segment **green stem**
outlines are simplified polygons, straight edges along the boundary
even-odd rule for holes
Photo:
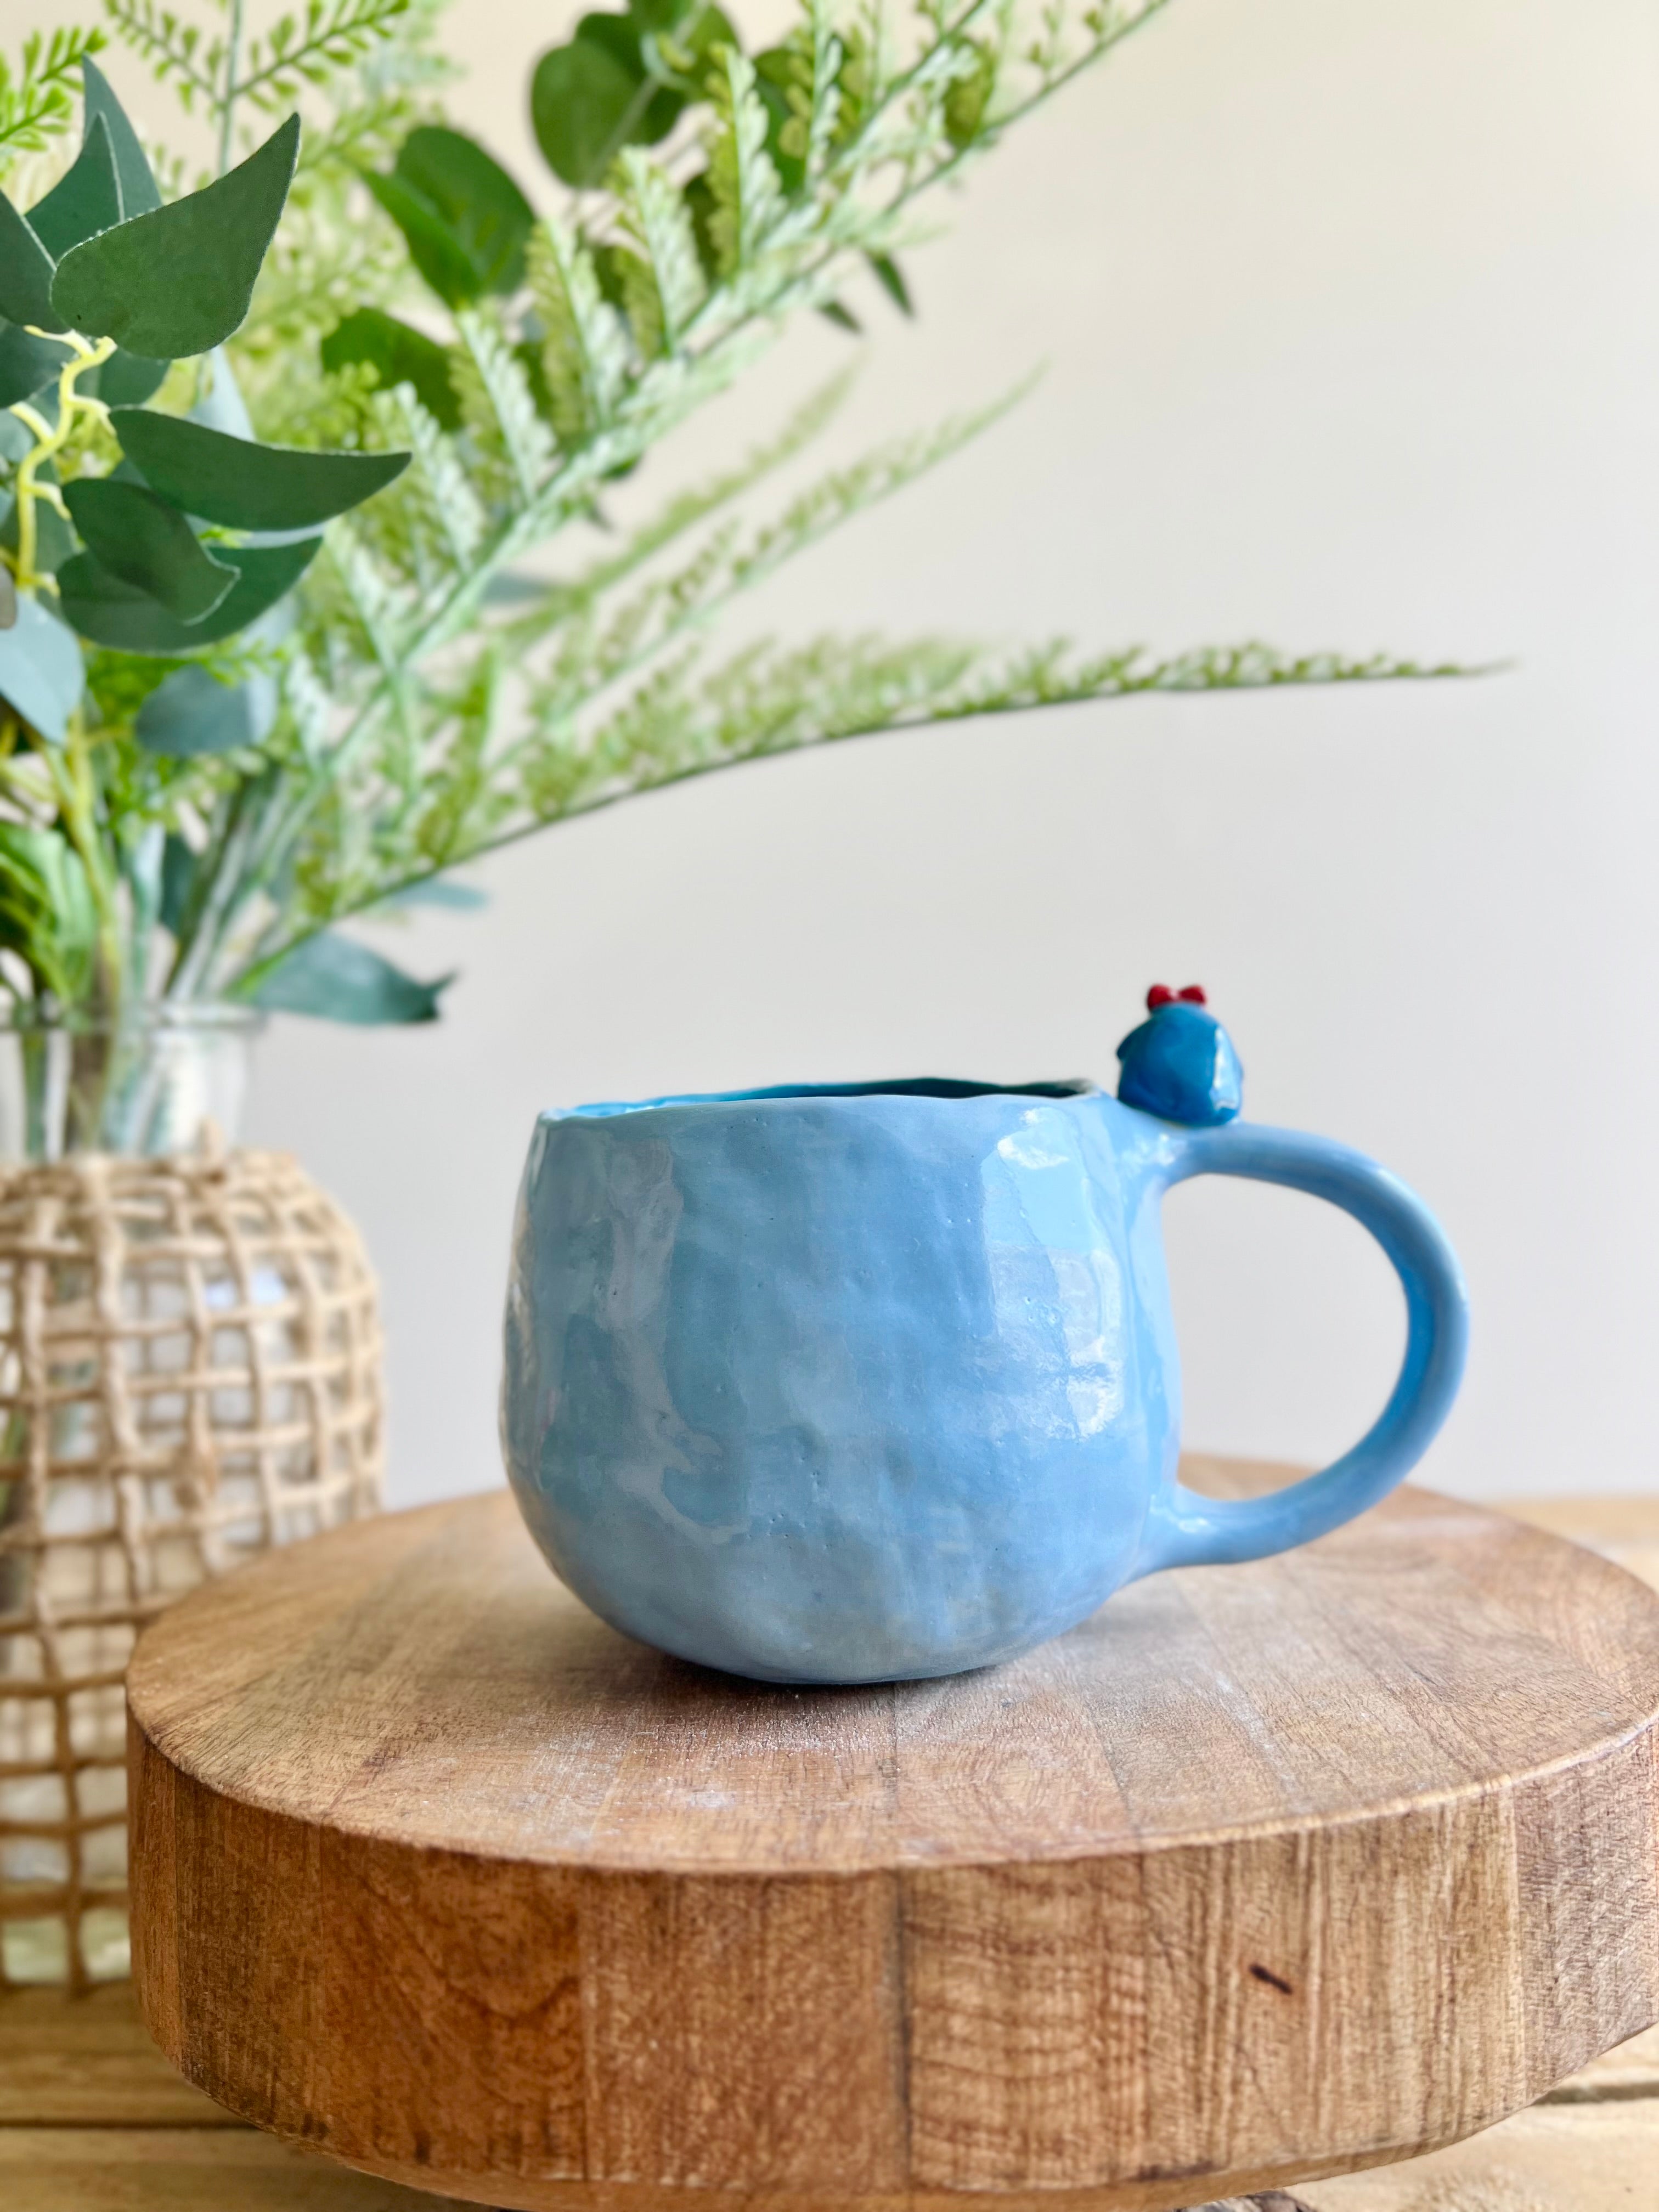
[[[163,996],[171,1000],[185,1000],[201,995],[229,929],[252,889],[248,878],[247,856],[280,771],[274,763],[240,782],[228,804],[206,866],[198,866],[198,878]]]
[[[228,18],[223,68],[223,90],[220,102],[220,127],[217,152],[217,173],[222,177],[232,164],[234,118],[236,104],[243,88],[238,80],[244,24],[245,0],[228,0]]]
[[[112,1016],[118,1012],[122,994],[123,966],[120,916],[107,854],[99,833],[96,780],[78,708],[70,720],[65,741],[61,747],[47,744],[41,749],[57,799],[60,821],[82,866],[97,916],[98,960],[93,996],[96,1008]]]
[[[39,543],[36,505],[43,499],[61,507],[61,495],[55,486],[40,484],[38,471],[67,445],[80,414],[106,415],[102,402],[79,395],[75,387],[80,374],[107,360],[115,350],[114,340],[103,337],[94,346],[73,331],[62,336],[75,349],[73,357],[63,366],[58,377],[58,421],[54,428],[26,402],[15,404],[9,410],[35,435],[35,443],[19,465],[13,486],[18,529],[15,578],[17,589],[34,590],[49,580],[34,570]],[[48,336],[31,327],[30,335]]]

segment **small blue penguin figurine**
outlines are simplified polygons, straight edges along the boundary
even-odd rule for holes
[[[1177,993],[1158,984],[1147,993],[1148,1019],[1127,1035],[1116,1048],[1121,1068],[1117,1093],[1119,1102],[1159,1117],[1194,1127],[1223,1124],[1239,1115],[1243,1100],[1243,1069],[1227,1030],[1207,1009],[1205,991],[1194,984]]]

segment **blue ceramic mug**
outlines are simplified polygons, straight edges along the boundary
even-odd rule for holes
[[[1239,1121],[1196,1129],[1136,1109],[1080,1083],[1012,1087],[925,1080],[745,1092],[547,1113],[537,1125],[514,1224],[501,1421],[507,1466],[524,1518],[559,1577],[616,1628],[694,1662],[767,1681],[844,1684],[945,1674],[1008,1658],[1078,1623],[1126,1582],[1169,1566],[1247,1560],[1313,1540],[1381,1498],[1422,1455],[1455,1397],[1465,1352],[1466,1306],[1455,1258],[1425,1205],[1382,1167],[1328,1139]],[[1394,1393],[1370,1432],[1336,1464],[1269,1498],[1218,1504],[1178,1483],[1179,1375],[1160,1237],[1159,1200],[1174,1182],[1210,1172],[1280,1183],[1333,1201],[1370,1230],[1399,1273],[1408,1309],[1407,1348]]]

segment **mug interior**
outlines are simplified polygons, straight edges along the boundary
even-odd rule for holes
[[[674,1094],[638,1102],[600,1102],[559,1110],[553,1118],[580,1117],[600,1118],[663,1108],[819,1098],[903,1097],[949,1101],[1000,1095],[1059,1099],[1092,1094],[1097,1087],[1086,1078],[1011,1085],[957,1079],[917,1078],[857,1083],[778,1085],[720,1093]]]

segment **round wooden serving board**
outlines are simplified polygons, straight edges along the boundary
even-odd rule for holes
[[[371,2172],[493,2206],[646,2212],[742,2203],[746,2212],[1151,2212],[1408,2155],[1492,2123],[1659,2015],[1659,1600],[1614,1566],[1536,1530],[1409,1490],[1346,1532],[1270,1563],[1158,1576],[1121,1594],[1089,1623],[1017,1664],[940,1682],[797,1692],[707,1674],[623,1639],[559,1588],[501,1493],[355,1526],[271,1557],[189,1597],[148,1633],[131,1669],[136,1973],[150,2028],[183,2072],[238,2114]]]

